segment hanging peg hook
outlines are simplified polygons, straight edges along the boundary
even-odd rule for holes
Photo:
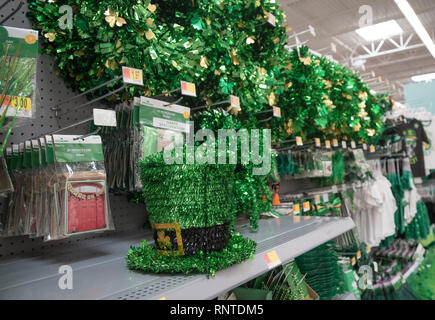
[[[87,137],[94,135],[95,135],[101,131],[101,127],[98,128],[93,132],[86,134],[72,139],[74,140],[74,141],[82,139],[83,140]]]

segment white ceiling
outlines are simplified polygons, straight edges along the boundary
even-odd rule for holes
[[[411,77],[420,74],[435,72],[435,60],[416,34],[393,0],[278,0],[285,11],[287,16],[287,23],[293,30],[289,35],[307,30],[309,25],[314,26],[316,33],[316,37],[307,32],[299,37],[301,42],[308,41],[307,45],[313,50],[326,55],[330,55],[336,60],[351,67],[363,75],[368,74],[374,71],[377,77],[382,76],[382,83],[378,78],[374,80],[368,80],[373,76],[369,75],[363,77],[371,84],[372,88],[380,92],[390,92],[396,100],[404,101],[402,85],[412,82]],[[373,24],[375,24],[393,19],[397,21],[404,31],[403,39],[404,43],[413,33],[414,35],[409,42],[406,50],[396,50],[392,53],[368,58],[365,63],[365,70],[352,67],[352,60],[359,56],[368,54],[361,45],[371,49],[372,44],[363,40],[355,31],[359,26],[359,22],[361,18],[360,6],[370,5],[373,13]],[[434,38],[435,26],[435,0],[408,0],[430,35]],[[391,41],[386,40],[378,52],[386,52],[397,48]],[[337,52],[333,52],[331,48],[331,42],[336,44]],[[395,36],[392,40],[400,45],[400,38]],[[289,39],[289,45],[295,44],[295,39]],[[375,50],[380,42],[379,40],[375,45]]]

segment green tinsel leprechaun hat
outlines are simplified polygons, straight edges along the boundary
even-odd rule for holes
[[[233,191],[236,165],[185,164],[166,164],[162,152],[151,155],[140,162],[141,176],[145,202],[153,230],[154,240],[154,245],[150,245],[143,241],[138,248],[133,247],[129,250],[126,260],[130,269],[156,273],[211,273],[241,262],[252,257],[256,249],[256,243],[237,234],[232,234],[235,221],[235,207]]]

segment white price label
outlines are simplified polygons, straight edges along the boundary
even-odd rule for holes
[[[93,111],[94,124],[97,126],[105,126],[116,127],[117,125],[116,116],[116,112],[113,110],[98,109],[94,108]]]
[[[343,140],[342,143],[342,147],[343,149],[347,149],[347,145],[346,141]]]
[[[352,149],[356,149],[356,145],[355,141],[351,141],[351,147]]]

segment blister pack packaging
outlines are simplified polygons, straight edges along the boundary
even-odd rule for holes
[[[71,135],[53,135],[53,144],[55,168],[57,180],[53,184],[55,221],[52,238],[63,238],[82,233],[113,230],[114,227],[109,205],[106,175],[102,145],[101,136],[93,136],[83,137]]]
[[[2,119],[0,129],[5,130],[9,128],[8,122],[18,126],[26,125],[30,120],[35,118],[36,110],[37,91],[36,86],[36,76],[38,53],[38,31],[34,30],[0,26],[0,114],[2,114]]]

